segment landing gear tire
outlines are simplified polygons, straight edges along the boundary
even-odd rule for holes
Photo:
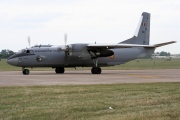
[[[23,69],[22,73],[25,75],[29,75],[30,71],[27,69]]]
[[[93,74],[101,74],[101,68],[99,67],[92,67],[91,72]]]
[[[63,74],[65,70],[64,67],[57,67],[55,70],[56,73],[59,74]]]

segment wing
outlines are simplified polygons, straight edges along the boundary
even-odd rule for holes
[[[105,57],[114,55],[114,52],[111,50],[109,49],[122,48],[128,48],[137,47],[150,48],[154,48],[159,47],[170,44],[177,42],[175,41],[170,41],[172,42],[168,42],[152,45],[148,45],[132,44],[88,44],[87,47],[90,54],[93,60],[93,58],[101,57]]]
[[[88,44],[87,47],[91,49],[108,49],[123,48],[128,48],[137,47],[152,48],[160,47],[166,45],[174,43],[176,43],[176,41],[170,41],[172,42],[168,42],[152,45],[147,45],[133,44]]]

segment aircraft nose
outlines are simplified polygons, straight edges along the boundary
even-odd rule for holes
[[[10,58],[12,59],[7,59],[7,62],[8,64],[16,66],[18,63],[18,58]]]

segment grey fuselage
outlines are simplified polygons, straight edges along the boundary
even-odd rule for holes
[[[9,58],[8,58],[7,62],[12,65],[20,67],[54,67],[52,68],[61,67],[91,67],[95,66],[95,64],[87,48],[87,44],[72,44],[68,45],[71,46],[70,55],[67,55],[67,53],[58,47],[51,46],[47,47],[38,46],[26,49],[23,49],[21,52],[17,53]],[[149,49],[141,47],[135,47],[131,48],[123,48],[109,49],[115,53],[112,57],[98,57],[98,65],[99,67],[104,66],[112,66],[122,64],[135,59],[144,57],[153,53],[155,49]]]

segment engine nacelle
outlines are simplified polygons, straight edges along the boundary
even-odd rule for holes
[[[102,57],[106,57],[114,55],[114,52],[110,50],[104,49],[102,50],[89,50],[89,52],[92,58]]]
[[[70,57],[72,57],[80,59],[91,59],[91,57],[88,51],[87,50],[87,46],[86,48],[87,44],[71,44],[66,46],[68,46],[68,51],[66,51],[66,55]]]
[[[101,50],[96,53],[97,57],[107,57],[115,54],[114,53],[114,52],[110,50]]]

